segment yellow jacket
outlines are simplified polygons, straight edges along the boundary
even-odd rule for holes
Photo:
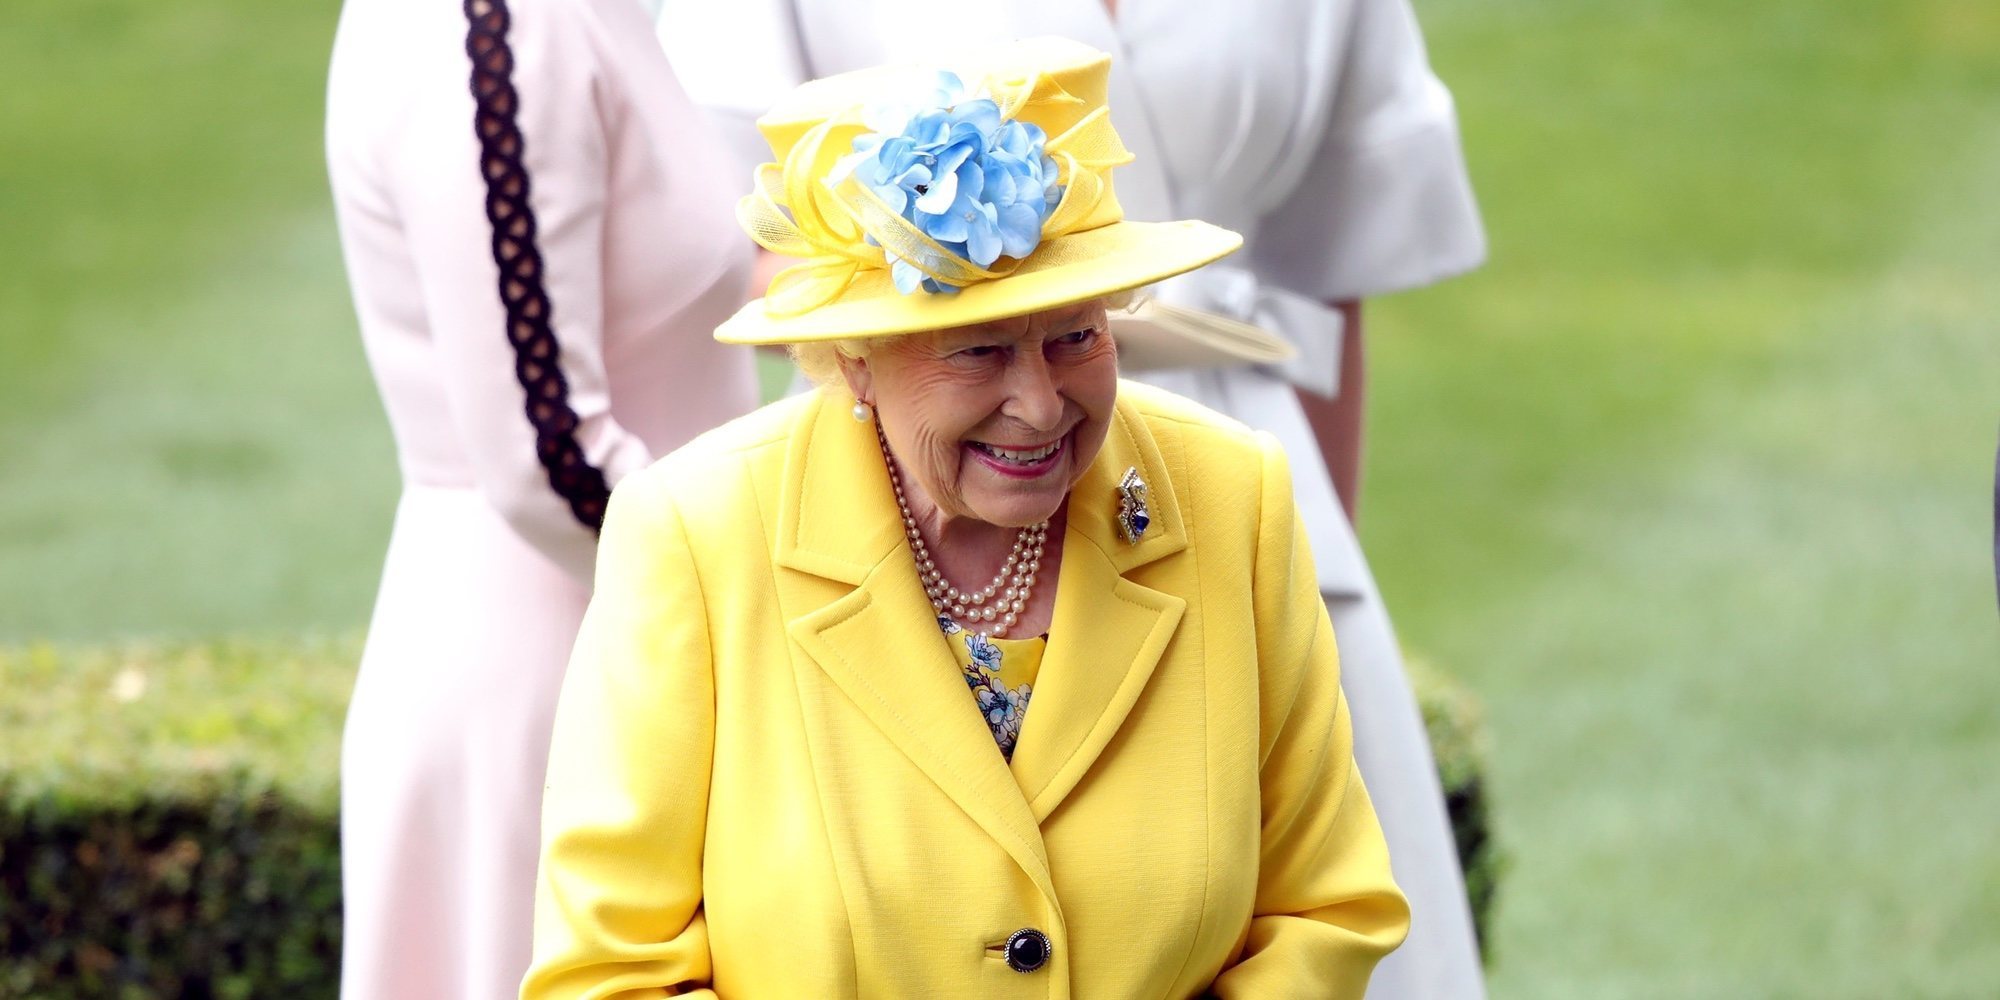
[[[1360,998],[1373,964],[1402,939],[1409,911],[1392,881],[1380,830],[1355,767],[1332,634],[1295,515],[1287,467],[1274,442],[1170,395],[1124,382],[1106,445],[1072,495],[1049,643],[1011,766],[1000,754],[936,625],[905,541],[872,430],[822,394],[776,404],[703,437],[620,486],[603,530],[597,588],[562,691],[549,768],[532,966],[523,998],[645,997],[684,991],[727,998],[1074,997],[1084,1000],[1178,997]],[[1116,482],[1129,466],[1148,482],[1152,525],[1136,545],[1118,535]],[[1021,974],[1004,959],[1008,938],[1025,927],[1045,933],[1050,953],[1041,968]]]

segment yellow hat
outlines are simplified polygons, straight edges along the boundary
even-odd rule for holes
[[[738,203],[738,221],[762,247],[803,261],[776,275],[764,297],[747,305],[715,331],[718,341],[748,344],[783,344],[939,330],[1032,313],[1150,284],[1224,257],[1242,245],[1238,234],[1199,221],[1125,222],[1111,183],[1111,168],[1132,160],[1110,123],[1106,100],[1110,56],[1064,38],[1010,43],[961,62],[962,76],[880,68],[825,78],[801,86],[758,123],[776,158],[758,169],[756,190]]]

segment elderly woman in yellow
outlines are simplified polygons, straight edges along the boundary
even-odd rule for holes
[[[548,776],[534,959],[521,996],[564,999],[692,994],[733,998],[1025,997],[1105,1000],[1190,996],[1360,998],[1374,963],[1398,943],[1408,923],[1352,753],[1333,640],[1295,513],[1285,460],[1272,442],[1178,398],[1118,381],[1106,301],[1234,251],[1235,235],[1198,222],[1146,225],[1121,221],[1109,170],[1128,159],[1105,113],[1108,56],[1070,43],[1039,40],[967,60],[964,78],[867,72],[810,83],[761,123],[777,155],[738,214],[766,247],[806,258],[717,332],[727,342],[789,345],[823,387],[715,430],[619,486],[604,527],[597,586],[562,694]]]

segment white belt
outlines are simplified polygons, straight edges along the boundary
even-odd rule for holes
[[[1307,296],[1260,282],[1257,276],[1244,268],[1214,264],[1160,284],[1157,293],[1162,302],[1208,311],[1255,325],[1278,335],[1294,347],[1298,355],[1289,361],[1258,366],[1298,387],[1330,398],[1337,395],[1344,319],[1340,311]]]

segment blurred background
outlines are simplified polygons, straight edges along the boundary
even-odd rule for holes
[[[1370,436],[1358,526],[1407,647],[1468,686],[1486,706],[1492,810],[1507,859],[1490,942],[1495,997],[1992,997],[2000,985],[2000,665],[1990,537],[2000,362],[2000,9],[1993,0],[1416,0],[1437,71],[1454,90],[1493,255],[1475,275],[1370,305]],[[315,675],[312,695],[287,696],[287,658],[239,650],[351,649],[370,608],[397,487],[391,440],[362,356],[339,256],[321,155],[322,88],[337,2],[9,0],[0,55],[0,648],[0,723],[40,720],[0,739],[0,771],[92,754],[143,766],[147,747],[121,747],[119,712],[148,696],[209,728],[167,731],[167,744],[248,724],[288,733],[305,705],[322,735],[285,749],[327,772],[344,684]],[[203,715],[211,694],[237,684],[265,692],[251,723]]]

